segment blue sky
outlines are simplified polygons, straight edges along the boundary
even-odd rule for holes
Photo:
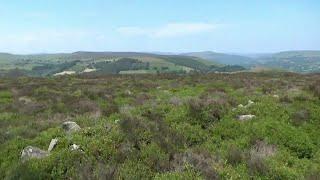
[[[169,52],[210,51],[241,53],[262,53],[289,50],[320,50],[320,0],[270,0],[266,1],[256,0],[226,0],[222,1],[208,0],[194,1],[190,0],[103,0],[0,0],[0,52],[27,53],[69,52],[82,50],[93,51],[140,51],[149,52],[156,51]]]

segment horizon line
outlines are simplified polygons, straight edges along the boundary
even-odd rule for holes
[[[83,52],[88,53],[132,53],[151,54],[164,54],[179,55],[189,53],[200,53],[207,52],[218,53],[227,54],[242,55],[240,54],[246,55],[265,54],[272,54],[286,52],[300,52],[305,51],[309,52],[316,51],[320,51],[320,48],[319,50],[313,49],[292,49],[290,50],[284,50],[269,52],[235,52],[207,50],[191,51],[182,51],[180,52],[168,51],[121,51],[105,50],[107,51],[91,50],[86,50],[70,51],[58,52],[60,51],[54,52],[48,52],[28,53],[22,53],[12,52],[0,51],[0,54],[19,55],[39,55],[58,54],[70,54]]]

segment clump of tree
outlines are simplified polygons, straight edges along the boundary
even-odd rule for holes
[[[122,58],[118,60],[111,62],[109,61],[99,62],[95,64],[94,65],[95,68],[98,69],[97,74],[117,74],[121,71],[136,70],[148,70],[150,65],[149,62],[142,62],[136,59],[128,58]]]

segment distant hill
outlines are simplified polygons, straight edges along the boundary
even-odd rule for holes
[[[313,51],[285,51],[273,54],[272,56],[278,58],[289,58],[300,57],[307,58],[312,57],[316,57],[320,58],[320,51],[315,51],[315,50]]]
[[[315,72],[320,72],[320,51],[285,51],[276,53],[260,54],[238,55],[219,53],[208,51],[198,52],[188,53],[182,54],[184,55],[193,57],[197,57],[205,59],[209,61],[215,62],[223,64],[235,65],[239,65],[244,66],[248,68],[257,68],[255,67],[273,69],[296,72],[304,73]]]
[[[254,60],[254,59],[249,57],[237,55],[228,54],[212,52],[210,51],[206,51],[202,52],[199,52],[185,53],[181,55],[192,56],[202,58],[211,61],[216,62],[221,64],[236,65],[243,65],[252,63]]]
[[[313,72],[320,72],[320,51],[284,51],[286,52],[281,52],[259,58],[260,64],[258,65],[262,66],[274,68],[279,68],[284,69],[289,71],[306,73]]]
[[[224,65],[218,64],[210,60],[198,57],[183,55],[170,55],[134,52],[92,52],[80,51],[78,52],[70,53],[48,54],[18,55],[4,53],[0,54],[0,74],[8,74],[19,71],[31,76],[49,76],[57,74],[80,74],[84,73],[91,74],[116,74],[121,73],[125,74],[144,73],[186,73],[194,71],[204,73],[218,71],[237,71],[243,68],[229,66],[224,68]]]
[[[206,72],[235,71],[242,70],[244,67],[248,69],[275,69],[279,70],[305,73],[314,72],[320,72],[320,51],[287,51],[275,53],[238,55],[232,54],[218,53],[209,51],[185,53],[181,54],[168,53],[120,52],[99,52],[80,51],[72,53],[42,54],[20,55],[5,53],[0,53],[0,74],[4,74],[12,70],[21,70],[24,74],[29,72],[33,76],[49,76],[60,71],[71,71],[77,74],[84,72],[94,73],[91,68],[98,68],[94,71],[99,73],[99,68],[96,64],[104,65],[103,73],[122,73],[126,74],[135,73],[186,73],[191,71]],[[126,63],[121,62],[120,66],[125,64],[126,68],[116,68],[122,71],[114,70],[110,71],[111,67],[119,67],[118,60],[124,58],[134,59],[127,62],[134,62],[135,66],[146,68],[132,67]],[[111,62],[107,66],[101,62]],[[148,67],[147,65],[142,63],[148,63]]]

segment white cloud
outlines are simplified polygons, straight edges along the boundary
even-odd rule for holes
[[[174,37],[185,36],[202,33],[210,32],[217,28],[219,26],[218,24],[200,23],[171,23],[163,26],[157,27],[121,27],[117,29],[118,32],[125,35],[134,36],[145,36],[153,38],[167,38]]]

